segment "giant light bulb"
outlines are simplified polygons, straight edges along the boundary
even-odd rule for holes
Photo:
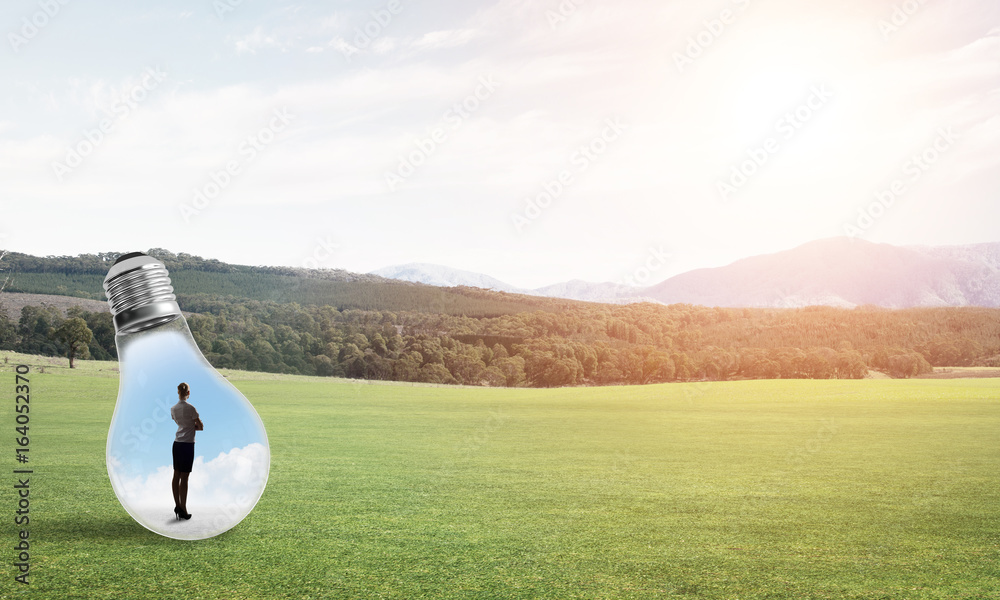
[[[235,527],[253,508],[263,492],[269,472],[270,455],[266,432],[258,415],[246,398],[211,366],[198,349],[174,296],[167,270],[161,262],[140,252],[120,256],[105,278],[104,287],[115,323],[120,373],[119,393],[108,437],[106,460],[112,486],[123,507],[141,525],[166,537],[191,540],[209,538]],[[196,408],[205,430],[196,432],[194,461],[188,481],[187,510],[191,519],[177,518],[171,483],[174,474],[172,452],[177,426],[171,416],[171,407],[178,402],[177,387],[182,382],[187,383],[191,392],[187,402]]]

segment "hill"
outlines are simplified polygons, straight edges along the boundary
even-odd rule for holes
[[[169,270],[180,304],[201,300],[203,296],[318,306],[331,306],[341,309],[391,311],[414,310],[452,315],[485,316],[507,315],[536,310],[563,311],[572,303],[568,301],[492,292],[468,287],[444,288],[418,283],[398,281],[370,274],[359,274],[341,270],[235,265],[182,253],[178,254],[162,249],[151,249],[147,253],[163,261]],[[12,252],[5,256],[1,270],[11,277],[4,291],[65,296],[101,301],[105,299],[102,286],[103,279],[119,252],[65,256],[38,257]]]
[[[5,291],[0,297],[0,307],[11,319],[16,320],[20,317],[22,308],[26,306],[37,306],[46,305],[56,307],[64,316],[67,310],[73,307],[79,307],[89,312],[100,312],[109,311],[108,302],[102,301],[58,295],[48,294],[12,293]]]
[[[845,238],[835,238],[813,242],[783,252],[746,258],[724,267],[703,269],[687,272],[645,289],[616,283],[593,283],[577,279],[529,290],[521,289],[484,274],[419,263],[385,268],[373,273],[387,278],[439,286],[468,286],[528,295],[612,304],[625,304],[641,302],[678,303],[726,307],[786,308],[819,305],[849,308],[867,304],[890,308],[950,306],[1000,307],[1000,243],[953,246],[901,247]]]
[[[838,306],[847,308],[863,305],[874,305],[887,308],[954,306],[1000,307],[1000,243],[950,247],[900,247],[846,238],[834,238],[812,242],[791,250],[743,259],[725,267],[696,270],[678,275],[645,290],[644,294],[666,304],[683,303],[725,307],[798,307],[812,305]]]

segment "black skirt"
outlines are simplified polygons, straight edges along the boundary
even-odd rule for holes
[[[191,473],[194,457],[194,448],[195,444],[192,442],[180,442],[174,441],[172,449],[174,469],[179,472],[187,473]]]

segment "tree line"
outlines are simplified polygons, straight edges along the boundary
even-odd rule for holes
[[[642,384],[698,380],[798,378],[862,378],[873,368],[899,378],[929,373],[933,366],[1000,366],[1000,310],[967,308],[887,310],[877,308],[727,309],[682,305],[637,304],[622,306],[570,302],[559,311],[543,310],[486,316],[471,316],[426,310],[408,311],[373,310],[243,299],[209,294],[178,295],[193,337],[204,355],[215,367],[280,373],[433,383],[521,387]],[[73,354],[75,358],[115,359],[114,328],[109,313],[72,308],[64,315],[51,306],[25,306],[16,322],[0,312],[0,348],[51,356]]]

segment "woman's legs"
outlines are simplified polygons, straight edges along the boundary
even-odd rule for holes
[[[193,460],[194,443],[183,443],[175,441],[173,446],[174,472],[171,484],[175,503],[175,512],[187,519],[191,518],[186,509],[186,503],[188,487],[188,481]],[[176,468],[185,468],[189,471],[181,471]]]
[[[191,472],[180,472],[179,474],[178,491],[179,505],[182,511],[186,513],[186,501],[188,489],[188,479]]]
[[[181,477],[182,473],[181,473],[176,470],[174,470],[172,481],[171,483],[172,487],[173,496],[175,503],[175,507],[180,507],[181,505],[180,493],[179,490]],[[186,493],[186,484],[185,486],[185,495]],[[185,484],[186,482],[186,476],[185,478]]]

